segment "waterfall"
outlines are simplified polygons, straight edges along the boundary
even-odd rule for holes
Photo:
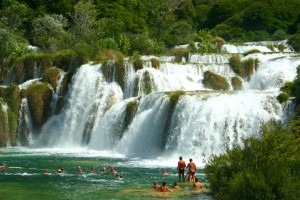
[[[213,154],[219,154],[230,148],[241,145],[243,139],[251,136],[259,137],[261,133],[261,124],[270,121],[281,121],[287,118],[286,114],[293,105],[289,103],[282,106],[276,99],[279,93],[279,88],[287,81],[292,81],[296,75],[296,68],[300,63],[300,59],[297,55],[277,53],[278,54],[252,54],[241,59],[255,58],[259,60],[259,67],[254,73],[250,81],[244,80],[245,88],[241,91],[215,91],[205,88],[202,83],[204,72],[208,70],[223,76],[228,79],[237,75],[233,72],[228,63],[229,55],[210,55],[204,58],[199,55],[193,57],[195,62],[187,63],[172,63],[168,61],[161,62],[159,70],[152,68],[148,57],[144,57],[145,64],[143,69],[135,71],[131,61],[125,61],[124,70],[125,75],[123,88],[116,83],[114,79],[115,68],[106,68],[111,76],[103,75],[102,64],[95,65],[89,64],[82,65],[73,77],[67,94],[65,98],[65,104],[61,113],[50,118],[43,127],[40,136],[34,139],[34,146],[65,147],[85,147],[97,150],[111,150],[132,157],[156,158],[160,157],[177,159],[179,154],[185,157],[192,157],[199,160],[208,158]],[[157,60],[169,60],[165,57],[161,58]],[[173,91],[182,91],[177,93]]]
[[[18,122],[17,137],[17,145],[22,146],[26,146],[30,145],[33,130],[32,125],[29,108],[28,106],[28,102],[26,98],[23,98],[21,101],[21,105],[20,105]]]
[[[52,115],[55,114],[58,100],[63,97],[61,96],[62,90],[61,92],[62,83],[63,81],[66,73],[61,71],[60,72],[59,79],[57,81],[56,87],[54,92],[53,95],[51,103],[52,113]]]
[[[92,65],[86,64],[81,67],[73,78],[73,83],[69,93],[67,94],[68,98],[66,105],[60,114],[51,118],[44,126],[39,138],[36,138],[35,145],[55,145],[63,147],[76,146],[81,146],[84,140],[90,140],[82,135],[87,133],[86,137],[90,137],[86,131],[92,132],[92,130],[96,119],[97,122],[107,110],[109,110],[112,105],[122,100],[123,94],[120,87],[115,83],[109,83],[105,82],[103,77],[100,72],[101,65]]]

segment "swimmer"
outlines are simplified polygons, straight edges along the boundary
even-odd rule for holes
[[[49,175],[48,170],[45,170],[43,173],[43,174],[48,175],[48,173]]]
[[[167,173],[166,169],[163,169],[162,175],[168,175],[168,171]]]
[[[82,172],[82,170],[80,166],[77,167],[77,172],[80,173]]]
[[[199,181],[198,183],[198,178],[195,178],[195,182],[193,183],[193,187],[196,188],[197,188],[201,189],[202,187],[202,185]]]
[[[177,182],[174,182],[173,190],[174,189],[180,189],[180,188],[177,184]]]
[[[160,184],[159,186],[157,182],[154,182],[153,187],[155,189],[159,189],[160,188]]]
[[[111,166],[110,167],[110,173],[115,174],[116,172],[115,168]]]
[[[102,172],[106,172],[106,168],[104,167],[100,167],[100,171]]]
[[[166,182],[163,182],[162,186],[159,188],[159,191],[164,192],[173,192],[167,187]]]
[[[0,163],[0,169],[5,170],[6,170],[6,166],[4,164]]]
[[[95,168],[92,166],[90,170],[90,173],[95,173]]]

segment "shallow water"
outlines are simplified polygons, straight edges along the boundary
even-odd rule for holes
[[[75,152],[66,152],[49,149],[38,149],[40,150],[21,148],[0,148],[0,163],[7,165],[7,170],[0,170],[0,199],[20,199],[24,200],[29,199],[41,199],[45,200],[50,199],[139,199],[211,199],[207,194],[207,189],[197,190],[192,187],[191,183],[186,182],[177,184],[182,188],[167,194],[155,191],[152,187],[154,180],[160,184],[165,180],[170,188],[178,178],[176,172],[176,161],[173,167],[159,166],[159,161],[150,161],[139,159],[130,159],[117,155],[106,152],[87,152],[83,153]],[[108,170],[109,166],[114,166],[119,174],[124,178],[117,178],[115,174],[105,173],[100,173],[100,166],[105,166]],[[206,180],[206,176],[199,171],[198,178],[205,184]],[[66,171],[63,175],[56,172],[59,167],[63,167]],[[79,164],[84,171],[79,174],[76,169]],[[169,175],[162,175],[161,173],[164,168],[168,171]],[[96,173],[89,173],[91,166],[95,167]],[[49,170],[48,176],[43,174],[43,170]]]

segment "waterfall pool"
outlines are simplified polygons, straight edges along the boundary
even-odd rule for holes
[[[12,200],[41,199],[45,200],[62,199],[131,199],[200,199],[211,200],[207,189],[198,190],[193,188],[191,183],[187,182],[177,182],[181,189],[179,190],[174,190],[170,193],[162,193],[152,189],[153,182],[156,181],[161,185],[164,180],[171,189],[174,182],[179,180],[176,171],[177,161],[167,166],[163,163],[161,167],[158,161],[153,161],[136,158],[128,158],[108,152],[76,151],[59,149],[40,149],[18,148],[0,148],[0,163],[4,164],[8,168],[5,170],[0,170],[0,195],[1,199]],[[108,170],[109,166],[114,166],[118,174],[123,176],[119,179],[115,174],[100,172],[100,167],[104,166]],[[198,169],[197,177],[206,185],[206,178],[204,174],[201,174],[201,169]],[[66,173],[57,173],[58,167],[63,167]],[[78,174],[77,170],[77,166],[81,166],[83,172]],[[168,175],[162,175],[162,169],[168,170]],[[91,166],[95,167],[95,173],[90,173]],[[48,175],[42,174],[46,169],[49,173]]]

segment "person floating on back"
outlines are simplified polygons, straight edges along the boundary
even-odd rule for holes
[[[186,164],[184,160],[183,161],[181,156],[180,155],[178,164],[177,168],[177,172],[179,177],[179,182],[182,181],[184,182],[184,174],[186,166]]]
[[[189,182],[193,182],[195,181],[196,169],[196,165],[193,161],[192,159],[188,160],[190,161],[188,164],[186,168],[190,169],[188,170],[189,174]]]
[[[171,192],[171,190],[167,187],[166,182],[163,182],[162,186],[159,188],[159,191],[164,192]]]

